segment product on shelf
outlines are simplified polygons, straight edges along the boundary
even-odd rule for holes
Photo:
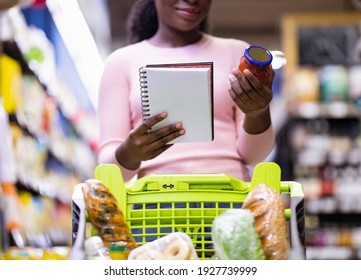
[[[102,239],[106,246],[110,246],[114,242],[124,241],[130,251],[137,246],[123,215],[123,214],[119,207],[115,198],[108,188],[99,181],[95,179],[89,179],[84,182],[82,189],[87,212],[88,212],[89,218],[92,225]]]
[[[6,251],[2,257],[0,255],[0,260],[67,260],[69,253],[69,248],[61,246],[55,246],[51,248],[37,248],[28,246],[24,248],[12,247],[7,251]]]
[[[212,226],[212,239],[216,256],[214,257],[224,260],[264,260],[265,256],[258,232],[256,230],[254,222],[254,218],[251,211],[247,209],[231,209],[233,210],[228,210],[217,216],[214,220]]]
[[[303,67],[299,69],[292,75],[290,84],[292,87],[292,93],[293,91],[292,97],[294,98],[298,105],[312,103],[318,103],[320,99],[319,80],[317,70],[309,67]]]
[[[7,55],[3,54],[0,54],[0,69],[6,69],[6,71],[0,71],[0,95],[4,108],[7,113],[14,113],[19,102],[19,94],[21,87],[21,68],[18,62]]]
[[[23,235],[23,227],[21,219],[20,206],[17,188],[14,183],[4,182],[0,182],[0,186],[1,186],[4,204],[6,206],[5,213],[5,222],[6,230],[11,236],[16,245],[22,248],[25,246],[25,239]],[[0,194],[1,196],[1,191]]]
[[[348,89],[348,71],[346,67],[341,65],[329,65],[323,66],[320,70],[320,75],[321,101],[327,103],[338,101],[345,102],[349,98]]]
[[[254,217],[254,222],[257,233],[258,232],[266,258],[274,260],[275,259],[280,260],[288,258],[290,248],[289,239],[288,228],[284,212],[284,207],[281,198],[277,192],[273,189],[264,184],[259,184],[248,194],[242,206],[243,209],[247,209],[251,211]]]
[[[72,186],[92,174],[96,165],[95,149],[97,145],[94,129],[94,112],[86,107],[81,106],[75,92],[70,90],[65,84],[64,77],[59,76],[58,67],[55,63],[55,48],[42,30],[26,22],[21,10],[25,2],[34,1],[22,0],[20,5],[5,13],[1,24],[2,36],[0,62],[0,108],[0,117],[10,121],[11,129],[10,133],[4,133],[0,121],[0,137],[9,136],[7,140],[15,145],[9,148],[3,140],[0,150],[0,187],[2,182],[11,182],[18,191],[20,214],[15,209],[15,198],[9,191],[9,187],[4,188],[5,192],[0,195],[4,205],[2,209],[7,218],[7,232],[0,235],[0,239],[8,238],[10,245],[15,244],[18,248],[9,248],[5,257],[11,259],[58,259],[57,250],[45,249],[63,245],[65,250],[70,242],[70,207]],[[14,161],[4,157],[13,152]],[[12,180],[7,179],[9,173],[14,173]],[[0,246],[0,253],[8,248]],[[24,245],[20,238],[24,236]],[[6,225],[0,225],[0,230]],[[40,250],[30,250],[35,247]]]
[[[360,80],[361,72],[361,65],[359,64],[360,65],[355,65],[350,67],[348,71],[348,83],[349,95],[351,99],[356,106],[359,111],[361,108],[361,78]]]
[[[193,260],[198,259],[198,257],[192,242],[190,238],[186,233],[180,232],[174,232],[150,242],[143,245],[131,251],[129,255],[128,260]]]

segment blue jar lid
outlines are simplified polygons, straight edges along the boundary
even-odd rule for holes
[[[249,62],[255,65],[260,66],[267,66],[271,64],[273,58],[271,52],[265,48],[260,46],[250,45],[252,46],[247,47],[244,53],[244,55]]]

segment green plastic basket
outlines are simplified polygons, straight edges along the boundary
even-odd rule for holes
[[[304,196],[302,185],[296,182],[280,182],[281,174],[280,167],[274,162],[265,162],[257,165],[254,170],[251,182],[245,182],[232,176],[224,174],[156,174],[143,177],[129,184],[125,184],[118,166],[111,164],[101,164],[95,168],[95,178],[99,180],[110,189],[117,200],[135,239],[139,246],[173,232],[184,232],[191,238],[198,255],[199,259],[210,259],[214,253],[211,237],[211,229],[214,218],[228,209],[240,208],[248,193],[257,185],[263,183],[273,188],[279,193],[290,194],[291,207],[285,210],[285,216],[290,222],[290,236],[293,253],[292,259],[304,259],[304,215],[303,200]]]

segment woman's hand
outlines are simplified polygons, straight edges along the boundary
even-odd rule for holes
[[[269,107],[273,94],[271,89],[274,75],[273,70],[269,85],[265,86],[247,69],[242,73],[236,68],[234,68],[229,76],[230,87],[229,88],[229,94],[236,104],[245,114],[244,127],[245,131],[251,134],[257,134],[263,132],[270,126],[271,122]]]
[[[150,132],[150,129],[156,124],[168,117],[166,112],[159,114],[152,117],[130,132],[129,135],[116,151],[116,158],[120,165],[128,169],[133,170],[138,169],[142,161],[152,159],[156,157],[172,146],[169,142],[184,134],[185,132],[181,123],[177,123],[166,126]]]

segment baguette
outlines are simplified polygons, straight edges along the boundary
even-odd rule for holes
[[[95,179],[89,179],[85,181],[82,189],[87,210],[90,222],[101,238],[106,246],[110,246],[114,242],[122,241],[127,244],[127,248],[131,250],[136,247],[136,243],[125,220],[123,213],[119,208],[115,198],[108,188],[99,181]]]
[[[289,248],[290,248],[287,222],[284,213],[284,207],[281,199],[278,193],[273,189],[264,184],[260,184],[253,189],[247,196],[242,206],[242,208],[250,210],[254,217],[256,230],[260,237],[264,253],[265,253],[266,259],[273,260],[283,260],[288,258]]]

